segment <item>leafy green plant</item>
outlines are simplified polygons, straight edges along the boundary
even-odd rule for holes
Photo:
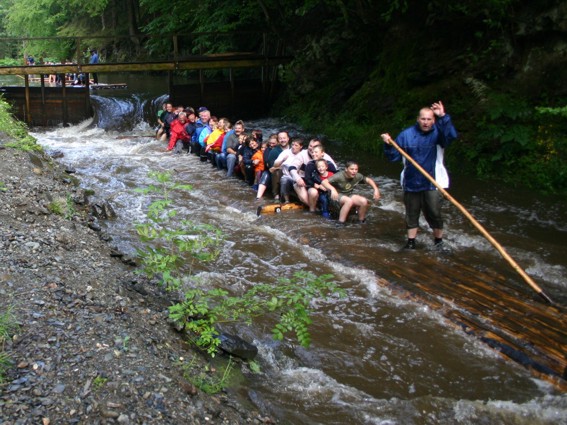
[[[567,106],[562,106],[564,107],[536,107],[536,111],[541,114],[546,114],[564,117],[565,118],[567,118]]]
[[[228,291],[216,288],[208,290],[197,288],[186,291],[184,301],[170,307],[170,318],[182,326],[193,335],[192,342],[213,357],[216,353],[220,344],[218,326],[222,324],[241,322],[250,324],[254,318],[272,313],[278,320],[271,332],[275,340],[282,340],[286,334],[292,332],[302,346],[308,347],[312,341],[308,328],[312,321],[310,316],[313,312],[312,301],[317,298],[327,298],[335,295],[344,296],[345,292],[330,280],[332,275],[317,276],[307,272],[296,272],[292,279],[285,278],[274,284],[258,284],[239,295],[230,295]]]
[[[0,181],[0,191],[4,191],[3,192],[7,191],[7,187],[6,187],[5,183]]]
[[[219,371],[208,367],[203,368],[195,363],[196,356],[194,356],[189,363],[183,365],[183,378],[207,394],[216,394],[222,391],[228,384],[234,369],[234,361],[229,357],[227,364],[222,368],[220,376],[216,375]]]
[[[171,192],[177,190],[190,190],[192,186],[175,183],[168,172],[151,172],[150,176],[158,183],[136,191],[145,194],[157,194],[162,197],[155,200],[148,206],[147,221],[136,225],[136,230],[140,239],[145,245],[137,250],[138,256],[141,260],[142,272],[149,277],[160,276],[161,284],[168,290],[178,289],[181,284],[183,274],[190,274],[195,262],[208,262],[217,258],[220,252],[220,247],[223,239],[221,231],[213,226],[197,224],[189,220],[174,220],[178,214],[176,210],[171,208],[172,202],[170,198]]]
[[[277,315],[279,319],[272,332],[275,339],[283,339],[285,334],[293,332],[302,346],[309,346],[311,339],[308,328],[311,323],[312,301],[317,298],[329,297],[335,294],[342,296],[345,292],[331,281],[332,275],[315,276],[311,273],[297,272],[292,279],[281,279],[275,284],[257,284],[242,294],[232,295],[226,290],[218,288],[208,289],[194,287],[185,292],[183,301],[170,307],[170,318],[188,331],[189,338],[197,346],[214,357],[220,344],[218,325],[238,322],[251,323],[254,317],[269,314]],[[176,220],[178,213],[172,208],[171,193],[175,190],[189,190],[191,186],[175,183],[168,172],[151,172],[150,176],[158,183],[136,191],[145,194],[158,194],[159,198],[152,201],[148,208],[147,221],[136,225],[137,232],[144,246],[138,249],[142,273],[151,278],[158,276],[162,285],[168,290],[181,289],[183,276],[191,273],[194,261],[212,261],[218,257],[222,240],[221,232],[212,226],[196,224],[186,220]]]
[[[76,207],[75,209],[75,204],[70,194],[67,194],[66,198],[65,209],[65,219],[71,220],[73,217],[77,212]]]
[[[108,382],[108,378],[106,378],[100,375],[97,375],[93,381],[93,387],[95,390],[99,390],[101,388]]]
[[[129,351],[129,343],[131,338],[129,337],[131,336],[127,336],[123,339],[122,346],[122,351],[126,352]]]
[[[29,135],[25,135],[27,136],[22,137],[18,140],[6,143],[5,146],[15,148],[26,152],[37,151],[43,151],[42,147],[37,143],[36,139]]]
[[[42,151],[42,148],[33,137],[28,134],[27,126],[22,122],[15,120],[11,114],[11,106],[0,97],[0,130],[6,134],[12,141],[5,143],[5,146],[25,151]]]

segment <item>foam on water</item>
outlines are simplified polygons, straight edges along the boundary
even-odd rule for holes
[[[503,366],[499,356],[483,344],[446,325],[444,318],[427,307],[413,301],[392,295],[392,291],[379,285],[377,273],[353,263],[336,261],[318,247],[298,242],[297,234],[278,228],[276,219],[258,219],[248,201],[249,189],[240,187],[234,182],[221,181],[221,185],[234,185],[230,197],[200,176],[205,168],[191,157],[163,153],[163,144],[152,138],[119,139],[119,134],[94,126],[91,119],[74,126],[33,134],[46,149],[64,151],[64,162],[77,168],[82,178],[112,199],[119,209],[119,220],[129,223],[143,220],[149,200],[132,190],[150,183],[147,173],[152,169],[177,171],[178,179],[195,185],[195,189],[177,200],[175,207],[183,217],[216,224],[226,232],[227,239],[218,262],[212,267],[204,265],[194,278],[209,285],[225,285],[238,292],[259,282],[275,281],[280,277],[290,277],[294,271],[312,271],[317,274],[330,272],[349,295],[346,299],[319,303],[313,332],[314,344],[309,351],[271,339],[268,324],[247,332],[252,335],[259,349],[259,360],[264,372],[257,385],[274,404],[282,403],[292,424],[295,415],[298,423],[330,423],[338,417],[347,418],[349,423],[388,424],[478,423],[479,417],[487,423],[534,424],[567,423],[567,398],[540,384],[537,390],[525,389],[530,398],[528,402],[506,401],[507,391],[496,387],[510,378],[510,391],[520,400],[524,395],[515,384],[526,385],[526,374],[513,366]],[[494,250],[489,243],[450,213],[446,242],[457,251],[472,249],[485,253]],[[528,273],[542,276],[558,285],[565,285],[565,266],[546,263],[544,255],[519,249],[514,253],[531,263]],[[403,205],[400,201],[399,181],[381,178],[382,201],[373,214],[384,212],[397,214],[403,221]],[[461,382],[457,373],[464,368],[473,369],[478,367],[481,378],[470,376],[480,388],[483,400],[452,399],[446,393],[466,394],[467,382]],[[552,219],[517,211],[523,220],[561,229]],[[381,240],[372,245],[390,251],[397,251],[396,241]],[[341,336],[347,333],[357,342],[353,353]],[[281,122],[267,121],[264,128],[270,131],[281,128]],[[453,350],[466,358],[470,365],[460,365]],[[139,121],[132,127],[147,133],[148,125]],[[446,359],[428,351],[435,343]],[[424,244],[432,236],[424,231],[419,237]],[[503,213],[507,208],[495,205],[493,211]],[[326,243],[335,243],[333,238],[323,234]],[[369,378],[363,375],[369,370],[377,376]],[[426,386],[435,396],[423,395]],[[361,232],[358,240],[363,245],[365,235]]]

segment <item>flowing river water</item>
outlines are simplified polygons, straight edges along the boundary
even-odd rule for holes
[[[521,366],[505,359],[475,338],[450,325],[440,313],[411,298],[402,297],[388,287],[378,284],[379,278],[408,289],[412,285],[395,270],[413,269],[433,278],[461,265],[511,281],[526,298],[534,296],[492,247],[455,208],[446,203],[446,240],[453,254],[441,257],[430,250],[431,236],[426,229],[417,237],[421,248],[413,253],[399,252],[404,241],[403,208],[398,178],[401,165],[363,154],[360,171],[376,180],[381,189],[382,199],[372,205],[367,224],[335,228],[334,223],[301,211],[257,217],[253,191],[237,179],[228,179],[194,156],[166,154],[163,144],[148,136],[154,133],[146,117],[152,115],[164,97],[108,94],[91,96],[97,112],[94,119],[68,128],[34,129],[33,134],[47,151],[61,151],[64,155],[60,161],[75,168],[83,186],[109,200],[119,216],[105,225],[114,238],[113,243],[124,252],[132,253],[139,244],[132,225],[145,217],[148,199],[134,189],[149,185],[148,171],[172,171],[176,181],[193,185],[193,191],[174,194],[175,207],[182,217],[219,227],[227,239],[218,261],[200,266],[195,271],[203,284],[237,290],[262,282],[272,283],[299,270],[332,275],[349,296],[318,304],[312,327],[312,347],[305,349],[290,340],[274,342],[269,331],[274,324],[269,319],[231,330],[258,346],[261,373],[247,376],[246,382],[234,389],[246,403],[254,404],[284,424],[567,424],[567,395],[533,376]],[[456,176],[451,193],[479,219],[553,299],[564,307],[567,303],[567,218],[564,199],[539,197],[529,192],[478,182]],[[265,136],[281,128],[301,136],[301,130],[288,123],[270,119],[248,122],[246,127],[262,129]],[[336,141],[326,148],[341,164],[353,153]]]

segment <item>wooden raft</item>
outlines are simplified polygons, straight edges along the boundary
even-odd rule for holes
[[[405,264],[389,264],[390,271],[403,285],[380,278],[378,284],[389,288],[399,296],[412,299],[426,304],[444,316],[449,322],[485,343],[506,358],[511,359],[528,369],[534,376],[552,383],[556,388],[567,392],[567,312],[564,306],[548,305],[535,298],[532,293],[523,293],[513,286],[507,278],[492,271],[480,271],[462,263],[450,266],[440,264],[433,255],[430,259],[420,258],[421,267],[403,267]]]

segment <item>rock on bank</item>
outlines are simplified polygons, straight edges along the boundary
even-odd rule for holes
[[[0,384],[0,424],[162,424],[261,423],[265,421],[255,412],[247,411],[227,395],[209,396],[199,391],[181,378],[183,372],[176,362],[181,357],[197,356],[180,343],[180,339],[166,322],[167,303],[156,288],[139,280],[132,267],[115,258],[110,246],[101,239],[84,212],[88,210],[85,192],[63,168],[42,154],[32,154],[0,146],[0,314],[11,308],[19,327],[3,349],[13,361],[4,383]]]

